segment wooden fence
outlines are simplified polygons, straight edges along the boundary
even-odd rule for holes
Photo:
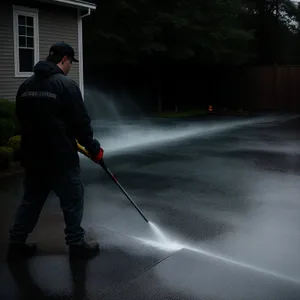
[[[128,67],[128,68],[118,66],[114,67],[110,66],[102,69],[100,77],[95,76],[93,85],[98,87],[101,81],[101,88],[114,91],[125,90],[129,92],[136,103],[145,111],[157,111],[159,106],[161,110],[176,110],[183,111],[192,108],[208,108],[210,104],[215,108],[239,109],[263,111],[263,110],[300,112],[300,66],[245,66],[241,67],[217,66],[175,65],[169,64],[151,73],[148,69]]]
[[[240,109],[260,111],[265,111],[300,112],[300,66],[248,66],[246,67],[214,67],[198,68],[198,71],[179,71],[172,74],[170,72],[163,77],[165,81],[163,85],[166,91],[160,100],[162,108],[170,111],[178,106],[181,111],[190,107],[207,108],[211,105],[217,110],[230,109]],[[179,75],[184,73],[184,77]]]
[[[260,66],[258,67],[251,67],[243,68],[234,71],[234,74],[230,77],[237,85],[235,91],[232,91],[235,99],[235,105],[246,109],[263,110],[300,112],[300,66]]]

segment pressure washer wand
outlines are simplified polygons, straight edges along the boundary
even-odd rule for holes
[[[146,222],[149,223],[148,219],[145,216],[139,208],[131,198],[128,194],[115,177],[109,169],[104,162],[103,158],[99,163],[99,164],[106,172],[112,179],[115,183],[120,189],[139,213]],[[84,147],[77,143],[78,151],[87,157],[91,159],[92,159],[90,155],[86,149]]]

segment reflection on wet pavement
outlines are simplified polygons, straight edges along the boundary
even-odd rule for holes
[[[101,122],[97,126],[99,140],[108,146],[106,162],[122,185],[150,220],[156,224],[166,238],[159,240],[159,236],[138,214],[129,202],[100,167],[82,157],[82,171],[85,188],[85,204],[84,225],[93,229],[104,249],[98,258],[85,264],[69,265],[63,234],[64,224],[57,199],[53,195],[47,202],[33,237],[40,246],[39,255],[27,264],[10,269],[3,261],[0,266],[0,299],[17,299],[19,291],[32,295],[32,299],[86,299],[101,299],[159,299],[196,299],[300,299],[300,262],[299,258],[300,238],[299,232],[300,188],[299,182],[300,158],[299,120],[273,116],[267,121],[249,120],[240,126],[235,126],[239,120],[212,121],[193,121],[185,124],[167,125],[162,121],[155,121],[155,127],[141,130],[132,124],[121,132],[101,135]],[[4,256],[8,231],[14,212],[22,193],[21,176],[1,182],[1,255]],[[148,133],[152,142],[160,127],[161,136],[174,136],[172,142],[166,142],[158,135],[159,142],[146,146],[145,142]],[[184,138],[176,137],[175,130],[182,125],[195,131]],[[209,134],[202,134],[214,124],[214,128],[221,128],[227,122],[227,130],[213,131]],[[144,135],[142,146],[138,146],[138,139]],[[166,247],[170,243],[179,247]]]

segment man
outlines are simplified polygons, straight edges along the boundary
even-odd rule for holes
[[[67,76],[71,68],[73,62],[77,62],[73,48],[64,42],[58,42],[51,47],[47,59],[36,64],[34,68],[34,75],[24,82],[19,88],[16,98],[16,112],[21,128],[21,147],[22,163],[25,169],[24,192],[22,202],[18,208],[14,225],[10,231],[10,241],[7,256],[8,260],[30,257],[36,253],[36,246],[26,244],[26,239],[36,226],[40,213],[50,191],[53,190],[59,198],[64,217],[66,227],[65,229],[66,243],[69,247],[69,253],[71,257],[84,257],[93,255],[99,251],[99,244],[95,241],[85,239],[85,232],[81,225],[83,214],[83,201],[84,191],[80,176],[80,166],[76,140],[90,152],[94,161],[100,161],[103,157],[103,151],[98,141],[93,138],[93,131],[91,127],[91,121],[83,102],[82,96],[78,85]]]

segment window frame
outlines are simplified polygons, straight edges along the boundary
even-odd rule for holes
[[[34,33],[34,63],[36,64],[39,60],[39,10],[35,8],[24,7],[22,6],[17,6],[13,5],[13,23],[14,45],[14,57],[15,73],[15,77],[18,78],[25,77],[29,77],[33,75],[33,72],[20,72],[19,43],[18,17],[19,15],[29,17],[33,17]]]

